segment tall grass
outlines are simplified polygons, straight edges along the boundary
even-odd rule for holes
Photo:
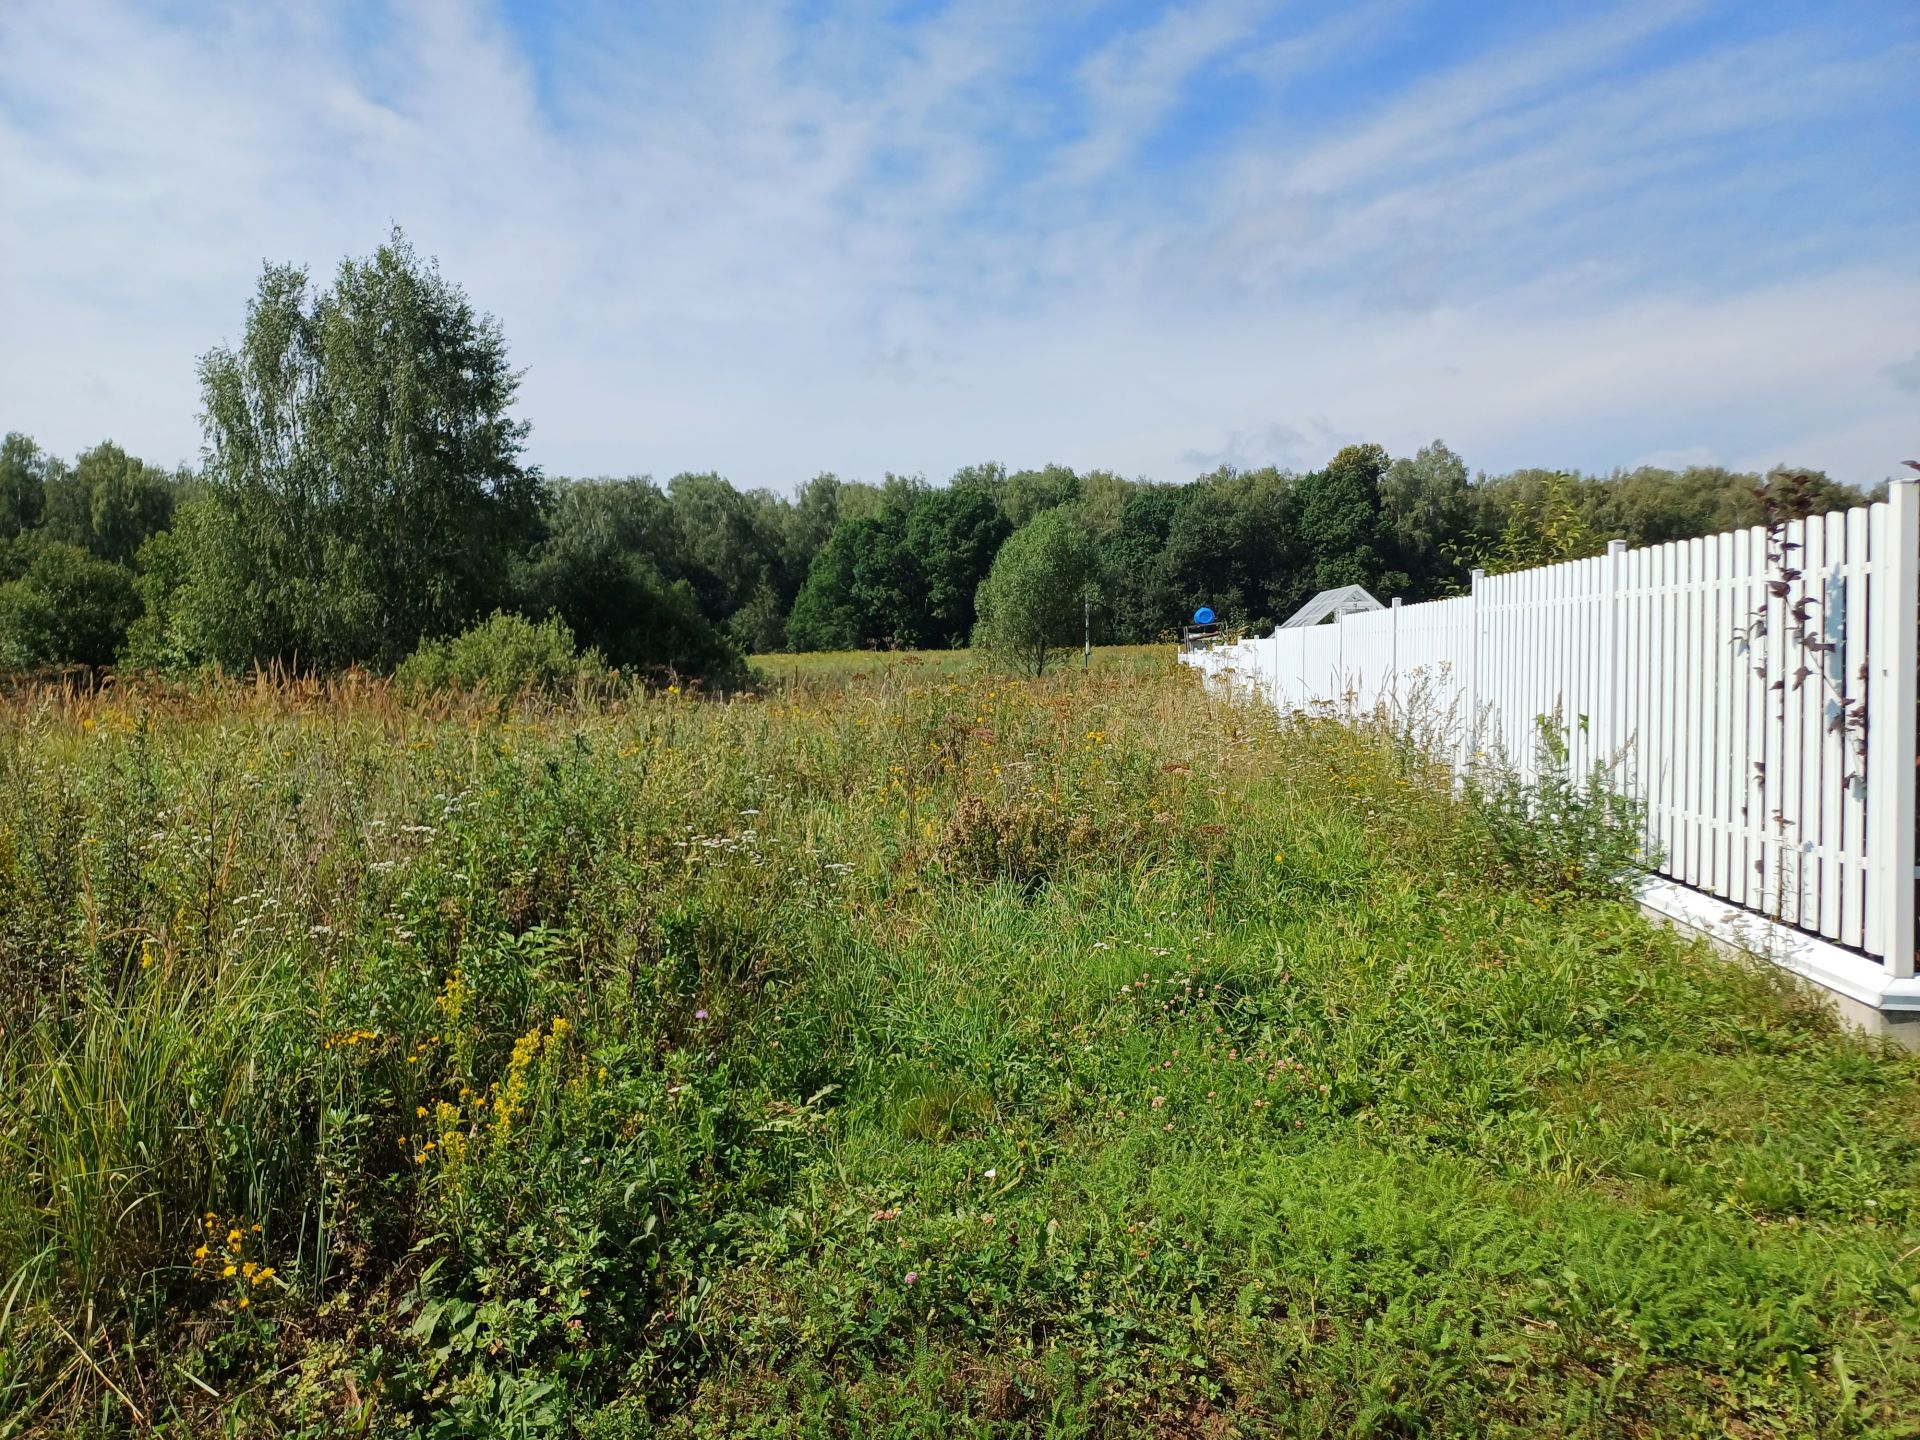
[[[1620,823],[1571,792],[1555,797],[1551,865],[1525,850],[1527,796],[1464,797],[1402,732],[1222,708],[1160,655],[1035,684],[906,660],[826,666],[725,703],[638,692],[574,704],[401,700],[373,681],[14,695],[0,715],[0,1433],[767,1434],[1897,1434],[1920,1409],[1920,1075],[1913,1060],[1848,1036],[1773,973],[1726,963],[1647,927],[1610,890]]]

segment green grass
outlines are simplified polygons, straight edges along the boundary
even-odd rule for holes
[[[1775,973],[1715,959],[1499,842],[1487,817],[1389,734],[1225,709],[1146,649],[1035,684],[974,672],[960,657],[762,657],[774,688],[723,704],[641,694],[594,708],[405,707],[377,685],[13,700],[0,725],[0,1434],[667,1436],[1900,1435],[1920,1430],[1920,1061],[1849,1035]]]
[[[932,683],[991,678],[994,672],[978,651],[967,649],[944,650],[858,651],[757,654],[749,658],[749,668],[767,682],[798,691],[868,684],[882,677]],[[1065,652],[1059,663],[1062,674],[1086,669],[1103,674],[1161,675],[1169,672],[1176,663],[1174,646],[1168,644],[1095,647],[1085,664],[1079,652]]]

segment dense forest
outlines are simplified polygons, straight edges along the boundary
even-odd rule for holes
[[[1641,468],[1598,477],[1543,468],[1477,475],[1439,440],[1401,458],[1374,444],[1349,444],[1311,473],[1223,468],[1174,485],[1104,471],[969,465],[940,483],[889,473],[879,484],[818,474],[787,495],[737,488],[717,473],[577,479],[545,476],[524,460],[530,427],[512,414],[518,385],[501,328],[396,234],[371,257],[346,260],[324,289],[301,268],[268,266],[248,307],[242,342],[201,357],[204,447],[199,468],[166,471],[104,441],[67,462],[14,431],[0,445],[0,668],[112,665],[173,674],[202,667],[393,668],[419,647],[456,635],[497,612],[562,623],[568,643],[591,648],[599,662],[644,673],[732,677],[747,654],[766,651],[949,646],[1077,639],[1084,605],[1098,642],[1152,642],[1203,603],[1229,622],[1261,626],[1285,617],[1319,589],[1350,584],[1414,600],[1454,592],[1475,566],[1506,570],[1599,552],[1612,537],[1644,545],[1762,522],[1764,477],[1714,468]],[[1818,473],[1796,472],[1795,494],[1817,512],[1866,498]]]

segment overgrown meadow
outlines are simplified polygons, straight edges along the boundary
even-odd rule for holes
[[[1386,728],[1226,709],[1154,650],[1033,683],[932,664],[774,666],[761,694],[719,702],[664,691],[551,705],[401,700],[377,682],[15,695],[0,710],[0,1434],[524,1436],[1914,1435],[1920,1423],[1920,1062],[1850,1036],[1774,974],[1724,961],[1648,926],[1614,894],[1586,824],[1544,828],[1526,844]]]

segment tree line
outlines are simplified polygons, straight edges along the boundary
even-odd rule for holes
[[[1439,440],[1401,458],[1374,444],[1348,444],[1313,472],[1223,467],[1181,484],[1157,483],[1101,470],[968,465],[941,483],[890,474],[877,484],[817,474],[788,495],[737,488],[715,473],[580,479],[543,476],[524,459],[529,427],[512,413],[519,383],[501,327],[396,233],[370,257],[346,259],[324,287],[300,267],[268,265],[249,304],[241,341],[200,358],[204,447],[199,468],[164,471],[106,441],[65,462],[16,431],[0,442],[0,668],[103,665],[176,673],[206,666],[391,669],[419,646],[460,633],[498,611],[559,623],[608,664],[645,673],[736,677],[744,656],[765,651],[988,645],[1035,669],[1089,619],[1096,642],[1157,641],[1202,603],[1231,623],[1261,627],[1283,619],[1319,590],[1350,584],[1416,601],[1458,591],[1473,568],[1514,569],[1598,553],[1612,537],[1646,545],[1764,523],[1763,477],[1714,467],[1636,469],[1600,476],[1536,469],[1477,476]],[[1869,498],[1816,472],[1795,472],[1801,501],[1816,513]]]

